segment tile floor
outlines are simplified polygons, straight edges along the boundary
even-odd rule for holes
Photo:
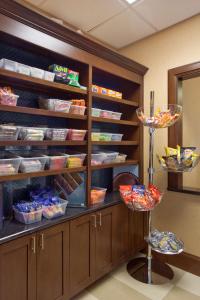
[[[126,264],[102,279],[90,287],[78,296],[73,299],[76,300],[141,300],[200,300],[200,277],[194,275],[186,272],[174,267],[173,268],[175,276],[171,282],[161,285],[148,286],[135,280],[129,276],[126,270]]]

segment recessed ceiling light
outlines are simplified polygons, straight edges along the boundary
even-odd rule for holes
[[[139,0],[126,0],[126,2],[130,3],[128,4],[133,4],[135,2]]]

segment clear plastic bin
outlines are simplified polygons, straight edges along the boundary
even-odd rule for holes
[[[111,119],[112,117],[112,111],[105,110],[101,110],[100,115],[100,117],[104,118],[108,118]]]
[[[23,140],[34,141],[42,141],[44,140],[44,136],[46,129],[46,128],[29,127],[20,127],[19,139]]]
[[[92,132],[91,136],[91,140],[94,141],[99,141],[100,139],[100,132]]]
[[[95,117],[100,117],[101,109],[96,108],[92,108],[92,116]]]
[[[58,170],[62,169],[66,167],[67,156],[63,154],[55,152],[49,152],[45,154],[48,156],[46,167],[47,165],[47,169],[52,170]]]
[[[43,209],[42,209],[35,211],[27,213],[21,212],[17,210],[17,209],[13,207],[14,215],[15,215],[15,219],[20,222],[26,224],[30,224],[38,222],[40,222],[42,218]]]
[[[25,173],[36,172],[43,171],[45,167],[47,160],[48,162],[48,157],[39,153],[35,153],[31,152],[28,151],[28,152],[19,153],[20,158],[21,156],[21,161],[20,166],[19,168],[20,172]]]
[[[2,68],[7,70],[16,72],[17,71],[17,67],[18,63],[14,61],[7,59],[4,58],[0,60],[0,68]]]
[[[55,99],[39,99],[39,106],[40,108],[49,110],[53,111],[57,111],[62,112],[69,113],[70,108],[71,104],[71,102],[70,101]]]
[[[121,119],[122,113],[116,112],[112,112],[112,117],[110,118],[114,119],[119,120]]]
[[[105,133],[101,132],[100,135],[99,140],[102,141],[111,141],[112,139],[112,134],[110,133]]]
[[[5,94],[0,94],[0,104],[5,105],[15,106],[17,105],[17,101],[19,97],[19,96],[14,94],[8,93],[3,93]]]
[[[18,62],[17,68],[17,72],[25,75],[30,76],[31,72],[31,67],[27,65],[19,63]]]
[[[0,140],[3,141],[7,140],[10,141],[17,140],[19,135],[20,129],[19,127],[12,125],[0,125]]]
[[[107,164],[111,163],[115,161],[119,153],[120,152],[105,151],[101,153],[104,153],[105,157],[104,162],[103,160],[103,164]]]
[[[43,213],[42,211],[43,216],[47,219],[50,219],[58,217],[64,215],[65,213],[68,202],[68,201],[61,199],[60,198],[61,203],[55,205],[49,206],[43,206]]]
[[[4,152],[0,152],[0,176],[16,174],[18,173],[19,167],[20,166],[21,158],[17,156],[3,151]]]
[[[91,190],[91,200],[90,204],[92,205],[96,205],[100,204],[104,202],[107,189],[105,188],[96,187],[92,187]]]
[[[65,141],[68,133],[68,129],[64,129],[52,128],[47,128],[45,132],[45,139],[49,140],[60,141]]]
[[[30,67],[30,72],[32,77],[37,77],[35,78],[43,79],[44,77],[44,70],[37,68],[34,67]]]
[[[79,153],[75,154],[65,154],[67,157],[67,167],[70,168],[75,168],[82,167],[86,156],[87,155],[82,153]]]
[[[86,107],[84,106],[74,105],[72,104],[70,108],[70,111],[68,111],[72,114],[84,115],[85,113]]]
[[[94,166],[98,165],[102,165],[104,160],[106,159],[106,154],[102,152],[103,153],[93,153],[91,156],[91,165]]]
[[[111,140],[114,141],[121,141],[122,140],[123,134],[112,134],[111,136]]]
[[[69,130],[67,138],[69,140],[78,141],[82,141],[86,138],[85,137],[87,130],[81,130],[73,129],[69,129]]]
[[[124,162],[126,161],[127,155],[125,154],[119,153],[115,160],[113,161],[117,163]]]
[[[48,71],[44,71],[44,78],[45,80],[53,82],[55,77],[55,73],[50,72]]]

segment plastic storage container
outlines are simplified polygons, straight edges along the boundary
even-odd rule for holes
[[[77,168],[83,166],[84,161],[86,156],[87,155],[82,153],[78,153],[76,154],[65,154],[67,157],[67,167],[70,168]]]
[[[19,135],[20,129],[19,127],[12,125],[0,125],[0,140],[3,141],[7,140],[10,141],[17,140]]]
[[[91,156],[91,165],[94,166],[98,165],[102,165],[104,160],[106,159],[106,154],[102,152],[103,153],[93,153]]]
[[[111,119],[112,117],[112,111],[105,110],[101,110],[100,113],[100,117],[103,118],[107,118]]]
[[[114,119],[119,120],[121,119],[122,113],[116,112],[112,112],[112,117],[110,118]]]
[[[111,141],[112,139],[112,134],[110,133],[105,133],[101,132],[100,134],[99,141]]]
[[[45,131],[45,139],[49,140],[60,141],[65,141],[67,136],[68,130],[69,129],[65,129],[51,128],[47,128]]]
[[[25,75],[30,76],[31,72],[31,67],[24,64],[18,63],[17,66],[17,72]]]
[[[16,72],[17,71],[17,67],[18,63],[14,61],[7,59],[4,58],[0,60],[0,68],[2,68],[7,70]]]
[[[85,113],[86,107],[85,106],[81,106],[72,104],[70,108],[70,111],[68,111],[72,114],[84,115]]]
[[[65,213],[68,202],[68,201],[61,199],[60,198],[60,202],[61,203],[50,206],[43,206],[43,210],[42,212],[43,216],[47,219],[50,219],[64,215]]]
[[[111,140],[114,141],[121,141],[123,136],[123,134],[111,134]]]
[[[115,161],[119,153],[120,152],[118,152],[106,151],[101,153],[104,153],[105,157],[104,161],[103,159],[103,164],[107,164],[111,163]]]
[[[114,161],[114,162],[118,163],[127,161],[126,160],[127,156],[126,154],[119,153]]]
[[[5,105],[15,106],[17,105],[17,101],[19,97],[20,96],[10,93],[2,93],[4,94],[0,94],[0,104]]]
[[[43,109],[46,109],[52,111],[56,111],[68,113],[70,109],[71,103],[70,101],[55,99],[39,99],[39,107]]]
[[[35,211],[27,213],[21,212],[19,211],[15,208],[13,208],[14,213],[15,217],[16,220],[22,223],[26,224],[30,224],[38,222],[40,222],[42,218],[43,209],[42,209]]]
[[[36,172],[43,171],[45,167],[45,165],[48,159],[48,157],[39,153],[35,153],[27,151],[28,152],[19,153],[21,158],[20,168],[19,166],[19,168],[20,172],[25,173]]]
[[[86,138],[85,137],[87,130],[81,130],[73,129],[69,129],[69,130],[67,138],[69,140],[78,141],[82,141]]]
[[[37,77],[35,78],[43,79],[44,77],[44,70],[38,68],[32,67],[30,67],[30,73],[32,77]]]
[[[47,161],[47,165],[46,163],[47,169],[52,170],[58,170],[62,169],[66,167],[67,156],[63,154],[55,152],[49,152],[45,154],[48,156]]]
[[[100,115],[101,109],[96,108],[92,108],[92,116],[95,117],[100,117]]]
[[[91,200],[90,204],[93,205],[97,205],[103,203],[104,201],[107,189],[103,188],[96,187],[92,187],[91,190]]]
[[[92,132],[91,136],[91,140],[94,141],[99,141],[100,139],[100,132]]]
[[[45,128],[29,127],[20,127],[19,139],[23,140],[34,141],[43,141],[44,139],[44,135],[46,130]]]
[[[18,173],[19,167],[20,166],[21,158],[17,156],[3,151],[4,152],[0,152],[0,176],[16,174]]]
[[[44,78],[45,80],[53,82],[55,77],[55,73],[50,72],[48,71],[44,71]]]

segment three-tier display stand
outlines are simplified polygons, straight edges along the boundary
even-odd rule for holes
[[[134,278],[141,282],[149,284],[160,284],[170,280],[173,278],[174,274],[172,270],[168,265],[153,258],[152,257],[152,247],[149,242],[151,238],[152,222],[152,211],[147,209],[148,217],[148,236],[146,240],[148,244],[148,251],[146,257],[142,257],[136,258],[129,262],[127,266],[127,270],[130,275]],[[163,128],[171,126],[180,118],[182,111],[182,107],[177,105],[169,108],[172,109],[168,111],[172,113],[172,121],[167,123],[161,127],[155,126],[151,123],[145,125],[143,121],[143,125],[149,126],[149,165],[148,172],[149,184],[153,184],[154,174],[155,170],[154,169],[154,135],[156,128]],[[153,90],[150,94],[150,119],[153,119],[154,113],[154,94]],[[167,252],[163,254],[173,254],[178,254],[183,251],[183,247],[176,252]],[[137,112],[139,118],[141,121],[140,114],[144,114],[140,107]],[[156,249],[157,252],[163,253],[164,252],[159,251]],[[132,209],[135,211],[135,208]]]

